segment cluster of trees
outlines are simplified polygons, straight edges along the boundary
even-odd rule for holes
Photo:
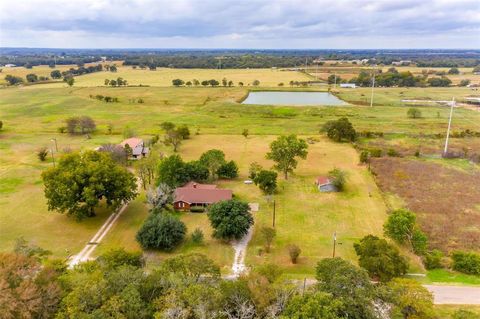
[[[438,77],[430,77],[426,74],[415,76],[409,71],[399,72],[393,67],[386,72],[382,72],[382,70],[376,70],[375,79],[375,85],[379,87],[423,87],[427,86],[438,87],[445,87],[451,85],[451,80],[444,76]],[[358,76],[348,81],[337,76],[336,81],[339,83],[354,83],[359,86],[364,87],[372,86],[372,77],[373,73],[362,69]],[[329,83],[333,83],[334,79],[334,75],[331,75],[328,79]]]
[[[0,279],[3,283],[1,300],[3,315],[9,318],[102,318],[119,317],[128,319],[167,318],[217,319],[234,318],[252,319],[257,318],[300,318],[319,319],[362,318],[369,319],[389,317],[426,319],[434,317],[433,296],[415,280],[397,278],[377,285],[373,284],[365,270],[339,258],[322,259],[316,266],[315,275],[318,284],[302,288],[297,284],[284,280],[279,266],[267,264],[253,268],[250,273],[235,280],[222,280],[220,269],[213,261],[201,254],[188,254],[166,259],[156,268],[145,271],[145,261],[141,254],[120,249],[108,251],[93,261],[83,263],[72,269],[68,269],[63,261],[46,259],[38,248],[25,245],[13,253],[2,253],[0,257]],[[462,309],[459,313],[473,317],[471,312]]]
[[[194,79],[191,81],[185,81],[181,79],[173,79],[172,81],[172,85],[177,87],[182,86],[197,86],[201,85],[205,87],[209,86],[214,87],[216,87],[220,85],[220,84],[224,87],[233,87],[235,83],[231,80],[227,80],[226,78],[222,78],[221,83],[220,82],[214,79],[200,81],[196,79]],[[260,85],[260,81],[256,80],[255,79],[252,83],[253,86],[257,86]],[[242,86],[245,84],[242,82],[238,82],[238,86]]]
[[[50,79],[47,77],[43,76],[39,76],[33,73],[29,73],[31,74],[27,74],[25,78],[27,83],[32,83],[48,81]],[[9,74],[5,76],[5,80],[8,84],[9,85],[15,85],[19,84],[24,83],[24,81],[22,77],[14,76]]]
[[[91,117],[87,116],[73,116],[75,117],[71,117],[66,120],[66,129],[68,133],[73,134],[86,134],[95,131],[96,127],[96,125],[94,121]]]
[[[427,269],[434,269],[447,267],[449,263],[442,252],[436,249],[429,250],[427,236],[420,229],[416,221],[416,215],[411,211],[404,209],[399,209],[391,213],[384,225],[384,234],[399,244],[408,248],[421,257],[424,264]],[[472,252],[457,251],[453,251],[451,255],[451,268],[457,271],[475,275],[480,275],[480,254]]]
[[[23,83],[24,81],[22,77],[14,76],[9,74],[5,76],[5,81],[10,85],[15,85]]]
[[[76,152],[67,154],[61,157],[56,166],[45,170],[42,174],[42,178],[44,185],[44,191],[47,201],[48,209],[53,210],[73,216],[80,220],[86,217],[90,217],[95,216],[95,209],[101,201],[105,202],[107,206],[113,209],[117,208],[121,203],[133,199],[136,195],[136,185],[134,175],[125,168],[117,164],[107,152],[86,151],[81,153]]]
[[[204,152],[197,161],[184,162],[180,156],[175,154],[165,158],[161,161],[158,167],[157,184],[162,183],[174,188],[183,185],[188,182],[191,181],[203,182],[209,180],[215,180],[219,178],[224,179],[230,179],[238,177],[238,166],[233,160],[229,161],[226,161],[223,151],[215,149]]]
[[[285,67],[292,67],[305,64],[306,59],[309,64],[316,58],[312,56],[297,55],[299,56],[289,54],[281,55],[259,54],[244,54],[222,55],[220,58],[213,54],[208,54],[202,53],[198,55],[185,54],[169,55],[146,55],[128,56],[125,58],[124,65],[138,66],[143,68],[147,67],[190,68],[215,69],[222,68],[229,69],[258,68]]]
[[[127,80],[125,80],[121,77],[116,78],[118,79],[110,79],[112,80],[106,79],[104,81],[104,85],[107,86],[127,86],[128,84]]]
[[[94,96],[92,95],[90,95],[90,98],[92,98],[109,103],[114,103],[119,102],[119,99],[117,97],[105,96],[98,94]]]
[[[164,122],[159,125],[165,132],[164,140],[164,144],[168,146],[173,146],[173,152],[177,152],[178,148],[181,144],[183,140],[190,138],[190,130],[186,125],[182,125],[178,127],[173,123],[169,122]]]
[[[80,66],[77,68],[70,68],[69,70],[61,72],[61,73],[63,77],[76,76],[86,74],[103,71],[103,64],[99,64],[95,66],[87,66],[89,67]],[[52,73],[54,72],[53,70]]]

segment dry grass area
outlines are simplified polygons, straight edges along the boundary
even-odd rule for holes
[[[476,170],[468,172],[461,169],[426,161],[395,158],[372,159],[371,168],[376,173],[378,183],[383,191],[396,194],[404,200],[408,208],[416,212],[422,229],[428,234],[432,246],[448,251],[454,249],[478,249],[480,245],[480,172]]]
[[[75,87],[91,87],[104,86],[105,79],[115,79],[120,77],[128,81],[129,85],[139,85],[161,87],[172,87],[172,79],[181,79],[185,81],[191,81],[196,78],[200,81],[205,80],[215,79],[220,82],[224,78],[233,81],[235,86],[239,86],[238,82],[243,82],[244,86],[251,86],[254,80],[259,80],[262,87],[277,87],[278,83],[282,82],[287,86],[290,81],[308,81],[310,78],[304,74],[296,71],[286,71],[278,69],[182,69],[162,68],[152,71],[145,69],[133,68],[129,66],[123,66],[117,64],[118,68],[117,72],[102,71],[75,77]],[[20,75],[24,76],[29,73],[36,73],[39,75],[46,75],[39,71],[46,67],[38,67],[38,74],[35,69],[24,71],[28,69],[23,68],[19,68],[18,72],[25,71]],[[61,82],[57,83],[43,84],[42,88],[62,87],[66,87],[66,83]],[[46,68],[49,74],[52,69]]]

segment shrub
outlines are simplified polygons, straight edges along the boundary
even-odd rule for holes
[[[186,227],[184,223],[178,219],[168,214],[162,213],[155,214],[151,214],[141,227],[136,236],[137,240],[144,249],[158,249],[166,251],[171,251],[183,240],[186,232]]]
[[[426,268],[426,269],[430,270],[433,269],[442,268],[442,259],[445,255],[439,250],[435,249],[425,254],[424,259],[423,257],[423,262]]]
[[[343,171],[339,169],[335,168],[336,169],[331,170],[328,174],[329,179],[332,181],[332,185],[334,185],[338,191],[342,191],[344,188],[346,181],[346,173]]]
[[[291,262],[294,264],[296,264],[301,253],[301,249],[296,245],[293,244],[288,246],[288,250]]]
[[[374,149],[370,149],[369,152],[371,157],[375,157],[377,158],[382,157],[383,153],[382,149],[376,148],[372,148]]]
[[[249,169],[249,173],[248,177],[253,180],[254,180],[257,175],[263,168],[261,165],[256,162],[252,162],[250,165]]]
[[[456,251],[452,253],[453,267],[454,270],[468,274],[480,275],[480,254],[471,252]]]
[[[48,151],[46,147],[42,147],[42,148],[38,150],[37,155],[37,156],[41,162],[45,161],[48,155]]]
[[[234,200],[229,200],[227,201],[221,201],[210,206],[208,210],[208,215],[211,225],[214,230],[213,236],[224,240],[239,239],[246,235],[254,222],[253,217],[250,212],[249,205],[245,202]]]
[[[268,227],[263,227],[261,230],[262,237],[264,238],[265,242],[265,250],[267,253],[270,252],[271,244],[276,235],[276,231],[274,228]]]
[[[200,213],[205,211],[205,208],[202,206],[191,206],[190,208],[190,212],[195,213]]]
[[[407,112],[407,116],[414,119],[421,118],[422,114],[420,110],[416,108],[409,108]]]
[[[204,235],[201,229],[200,228],[196,228],[191,235],[191,239],[193,243],[198,244],[199,244],[203,243],[204,237]]]
[[[60,133],[65,133],[67,130],[68,129],[64,126],[60,127],[56,130]]]
[[[185,125],[181,125],[183,126],[179,126],[176,131],[182,138],[183,139],[189,139],[190,135],[190,133],[189,128]]]
[[[387,151],[387,155],[391,157],[398,157],[400,156],[399,152],[392,148],[389,148]]]
[[[369,160],[370,155],[369,151],[365,150],[363,150],[360,154],[360,163],[367,163]]]
[[[416,228],[415,228],[413,232],[411,241],[413,250],[417,255],[421,255],[425,254],[427,247],[428,243],[428,239],[426,235],[420,229]]]
[[[103,254],[96,259],[102,265],[109,269],[114,269],[120,266],[127,265],[132,266],[136,268],[140,268],[144,266],[145,262],[141,252],[128,252],[122,248],[112,249]]]

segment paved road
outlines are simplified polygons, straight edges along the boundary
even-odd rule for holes
[[[464,286],[457,286],[435,285],[424,285],[429,291],[433,293],[434,297],[434,304],[451,304],[480,305],[480,287]]]

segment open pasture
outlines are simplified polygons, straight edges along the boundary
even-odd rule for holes
[[[89,87],[104,86],[105,79],[117,79],[119,76],[128,81],[128,85],[139,85],[161,87],[171,87],[173,79],[181,79],[186,82],[195,79],[200,81],[214,79],[220,82],[225,78],[229,81],[233,81],[235,86],[239,86],[239,82],[243,82],[244,86],[252,86],[253,81],[258,80],[261,86],[270,87],[277,87],[281,82],[287,85],[291,81],[307,81],[311,79],[308,76],[302,73],[295,71],[289,71],[278,69],[188,69],[158,68],[152,71],[148,69],[142,69],[138,68],[134,69],[130,66],[121,66],[117,63],[118,71],[116,72],[102,71],[79,76],[75,78],[75,86],[84,87]],[[61,83],[46,84],[49,87],[62,87],[67,85]]]
[[[337,255],[354,261],[357,259],[353,249],[353,243],[369,233],[381,235],[383,222],[386,217],[386,207],[380,194],[366,168],[358,165],[358,156],[355,150],[346,144],[336,144],[322,138],[319,142],[309,145],[309,154],[306,160],[301,160],[294,175],[287,180],[279,176],[279,192],[275,195],[276,207],[276,223],[277,237],[270,253],[258,256],[256,251],[264,245],[260,230],[263,226],[272,226],[272,200],[263,195],[257,186],[244,184],[250,163],[257,162],[269,170],[273,163],[265,159],[265,154],[268,150],[269,143],[274,140],[276,136],[251,136],[247,138],[240,135],[198,135],[187,141],[180,147],[180,155],[187,160],[197,159],[206,149],[217,148],[223,150],[227,159],[234,159],[239,166],[240,177],[231,181],[220,181],[220,187],[232,189],[237,198],[260,205],[259,211],[254,213],[255,220],[254,235],[247,252],[247,265],[252,266],[266,262],[273,262],[286,269],[288,273],[299,275],[312,275],[314,267],[317,261],[332,254],[332,235],[337,230],[338,241]],[[230,246],[211,238],[211,230],[206,214],[198,213],[180,213],[181,218],[187,225],[189,234],[198,227],[204,231],[206,244],[197,246],[188,241],[177,249],[174,253],[197,252],[205,253],[219,263],[227,274],[233,259],[233,251]],[[145,217],[144,210],[130,209],[120,219],[114,230],[105,239],[100,252],[108,247],[123,246],[129,248],[137,248],[134,237],[136,231]],[[349,174],[346,192],[337,194],[325,194],[318,191],[314,184],[315,178],[326,173],[335,167],[345,170]],[[302,252],[299,264],[293,266],[289,259],[287,246],[293,243],[301,247]],[[168,256],[167,254],[149,254],[150,260],[154,260]]]
[[[247,88],[204,88],[136,87],[117,88],[97,87],[50,88],[48,84],[25,87],[0,89],[0,119],[5,123],[0,135],[0,221],[0,250],[12,249],[15,239],[21,236],[53,252],[54,256],[63,257],[79,251],[105,220],[108,212],[100,208],[97,217],[79,223],[62,215],[47,211],[40,178],[41,171],[51,164],[51,159],[43,163],[36,158],[36,151],[43,146],[53,148],[52,138],[57,138],[60,153],[65,149],[92,149],[106,142],[119,143],[122,139],[122,131],[128,126],[143,138],[162,133],[158,124],[165,121],[188,125],[195,136],[180,147],[180,154],[187,159],[196,158],[203,151],[212,148],[223,149],[229,158],[239,162],[241,178],[221,185],[231,187],[238,196],[252,202],[259,202],[261,208],[256,217],[258,227],[270,224],[272,205],[255,187],[242,184],[251,161],[258,161],[268,167],[272,164],[263,159],[269,143],[276,135],[292,133],[319,138],[319,130],[326,121],[348,115],[357,130],[381,131],[396,136],[407,136],[422,133],[444,133],[447,125],[448,108],[435,106],[422,107],[422,119],[408,119],[400,97],[446,98],[451,95],[464,96],[471,92],[465,88],[423,89],[377,89],[374,108],[363,106],[369,89],[340,90],[338,96],[352,104],[340,107],[299,107],[243,105],[238,103],[248,92]],[[368,232],[380,233],[385,211],[379,193],[365,168],[358,165],[358,154],[349,145],[332,143],[321,138],[319,142],[311,145],[309,159],[300,162],[296,176],[287,181],[280,180],[280,191],[277,197],[278,239],[271,254],[258,256],[256,248],[263,244],[257,231],[248,250],[247,263],[253,265],[271,260],[283,265],[298,276],[309,273],[316,260],[330,255],[333,231],[337,230],[339,238],[338,255],[354,260],[352,243]],[[133,238],[147,213],[143,198],[138,197],[97,252],[103,251],[118,244],[130,249],[138,248]],[[227,271],[232,260],[233,252],[230,246],[211,240],[207,217],[186,214],[182,217],[191,232],[197,227],[203,229],[208,240],[205,246],[196,247],[186,243],[178,252],[198,251],[208,253]],[[345,194],[321,195],[314,190],[313,181],[318,174],[324,174],[335,166],[346,169],[350,174],[350,183]],[[66,118],[76,115],[89,115],[95,120],[98,130],[89,138],[58,133]],[[474,123],[480,122],[480,113],[460,108],[455,109],[454,130],[475,129]],[[303,249],[299,265],[292,267],[289,263],[286,248],[292,242]],[[98,94],[118,97],[119,103],[105,103],[90,97]],[[239,134],[246,128],[250,134],[248,140]],[[107,135],[107,125],[113,125],[113,134]],[[153,254],[151,260],[163,258],[163,254]],[[145,103],[132,102],[141,97]]]

